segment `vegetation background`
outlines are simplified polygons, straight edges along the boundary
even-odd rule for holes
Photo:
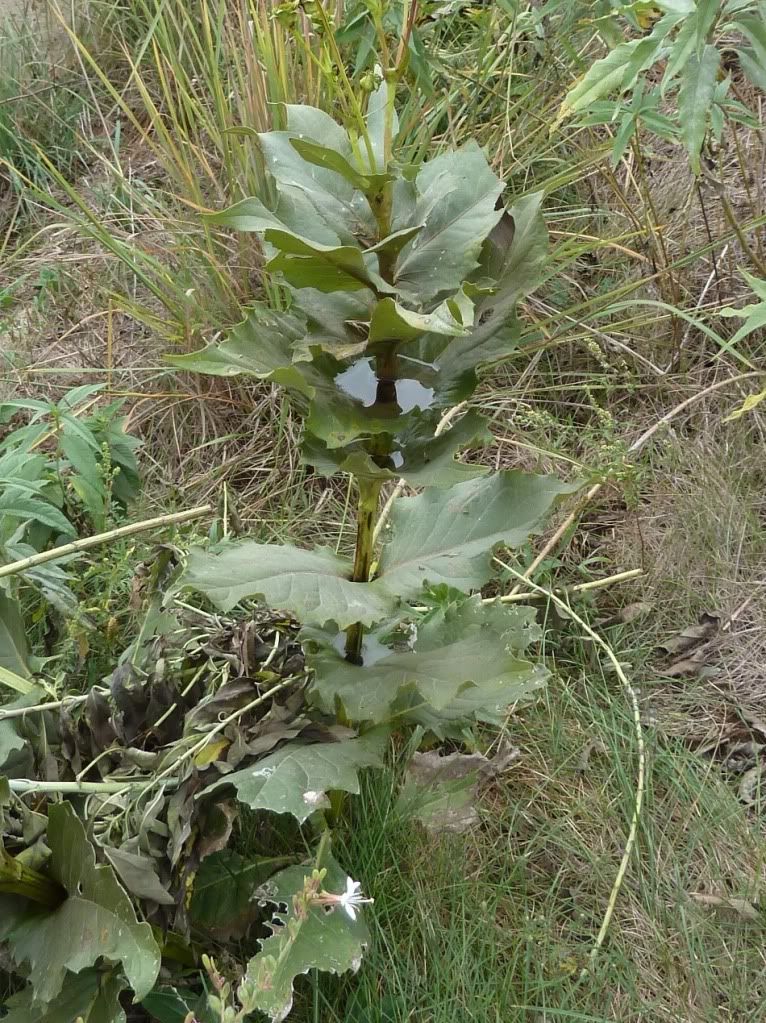
[[[412,88],[400,96],[402,127],[413,156],[477,137],[514,198],[541,189],[553,248],[546,284],[524,303],[540,341],[485,378],[476,404],[493,419],[488,465],[588,472],[603,484],[535,569],[537,584],[571,587],[637,568],[641,574],[622,584],[573,594],[573,608],[607,638],[638,692],[648,758],[647,788],[637,843],[602,953],[586,975],[581,972],[605,912],[630,825],[637,784],[632,708],[618,679],[573,623],[542,601],[552,679],[542,700],[509,719],[506,736],[519,752],[511,769],[485,792],[478,827],[462,835],[432,834],[393,812],[394,777],[370,780],[356,807],[368,826],[347,831],[348,855],[374,902],[372,950],[358,977],[307,981],[294,1011],[305,1021],[689,1021],[756,1020],[766,1017],[766,965],[760,904],[764,863],[761,773],[766,742],[766,678],[763,405],[738,415],[747,396],[762,391],[763,327],[744,335],[725,310],[754,303],[752,281],[766,278],[764,96],[736,58],[747,40],[723,19],[720,40],[735,102],[719,129],[711,124],[695,174],[670,97],[636,115],[626,145],[619,136],[637,88],[612,108],[558,117],[568,90],[613,45],[646,32],[669,5],[573,2],[470,4],[458,1],[424,6]],[[129,432],[143,441],[138,457],[144,485],[130,515],[144,517],[224,499],[237,528],[266,540],[331,538],[342,550],[350,545],[347,490],[307,472],[296,455],[299,425],[274,388],[175,374],[161,361],[168,351],[191,351],[237,320],[242,306],[262,290],[258,251],[250,239],[224,240],[203,226],[197,214],[264,190],[264,173],[247,130],[280,126],[280,101],[309,102],[340,116],[339,66],[356,82],[368,72],[369,53],[355,26],[356,7],[341,2],[324,8],[338,31],[329,37],[311,5],[187,0],[83,0],[75,5],[0,5],[0,345],[3,396],[59,401],[77,385],[101,383],[98,403],[120,402]],[[111,545],[79,563],[70,583],[80,607],[55,631],[29,594],[36,652],[57,658],[64,692],[85,691],[135,637],[138,618],[128,599],[136,562],[151,555],[149,539]],[[547,545],[545,536],[523,555],[528,566]],[[648,67],[644,88],[658,85],[663,71]],[[120,524],[117,502],[106,524]]]

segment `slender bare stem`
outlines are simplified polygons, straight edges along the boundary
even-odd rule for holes
[[[134,523],[89,537],[82,538],[44,552],[0,566],[0,578],[10,576],[48,562],[73,554],[77,554],[108,542],[138,533],[184,522],[208,514],[213,508],[208,504],[181,512],[164,515]]]

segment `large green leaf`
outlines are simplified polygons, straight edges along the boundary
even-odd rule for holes
[[[447,711],[446,721],[450,720],[452,707],[458,698],[468,700],[463,721],[496,712],[499,704],[505,707],[542,684],[544,677],[533,665],[511,653],[511,637],[515,639],[514,649],[523,649],[535,635],[528,631],[529,621],[499,604],[484,606],[478,597],[437,612],[417,627],[415,643],[402,649],[392,649],[384,644],[388,631],[382,628],[364,638],[363,666],[351,665],[321,631],[304,631],[308,662],[316,674],[309,694],[325,713],[334,713],[338,702],[351,720],[381,722],[392,719],[405,720],[422,708],[434,719],[433,731],[437,731],[441,713]]]
[[[365,286],[376,292],[393,293],[393,288],[380,278],[377,272],[377,258],[372,250],[365,252],[356,245],[331,246],[313,242],[288,232],[267,229],[264,238],[280,250],[280,256],[270,261],[268,269],[278,269],[294,287],[315,286],[319,291],[354,290]],[[323,286],[318,282],[313,285],[299,274],[296,280],[291,279],[292,269],[311,264],[319,270],[322,266],[335,270],[349,279],[350,284],[340,284],[336,287]]]
[[[390,176],[386,174],[363,173],[358,170],[340,153],[335,150],[309,140],[300,138],[293,138],[291,142],[294,148],[305,161],[333,171],[339,174],[360,191],[371,196],[377,194],[386,182],[390,180]]]
[[[349,159],[353,156],[352,146],[347,131],[332,116],[319,108],[303,104],[285,104],[287,119],[287,128],[292,137],[313,139]],[[287,174],[275,177],[287,180]]]
[[[495,574],[491,562],[491,552],[501,545],[518,547],[541,528],[547,514],[558,497],[575,491],[580,486],[563,483],[553,477],[530,475],[516,470],[458,484],[448,491],[428,490],[416,497],[400,499],[395,504],[391,518],[393,538],[382,552],[379,581],[391,592],[407,597],[415,596],[426,583],[433,585],[444,583],[459,590],[468,591],[482,586]]]
[[[160,965],[160,953],[148,924],[138,922],[129,899],[109,866],[96,866],[94,851],[87,838],[84,827],[68,802],[50,806],[47,837],[51,855],[49,873],[69,894],[56,910],[30,912],[25,900],[12,896],[0,897],[0,935],[18,964],[27,963],[29,980],[37,1000],[44,1003],[57,999],[69,973],[77,973],[97,963],[101,958],[120,964],[138,1001],[150,991],[157,977]]]
[[[416,348],[421,357],[433,361],[437,375],[437,384],[435,388],[435,404],[440,408],[450,407],[470,397],[479,384],[479,367],[507,358],[518,346],[522,337],[521,327],[515,319],[502,316],[491,316],[488,321],[475,328],[468,336],[452,338],[444,345],[437,346],[433,344],[433,336],[427,336]]]
[[[431,416],[419,417],[396,437],[391,454],[375,460],[362,446],[331,449],[309,435],[305,438],[302,450],[303,459],[319,473],[331,475],[339,471],[370,479],[388,479],[403,478],[414,487],[450,487],[467,479],[484,475],[490,470],[486,467],[457,461],[456,455],[463,448],[483,445],[491,439],[486,420],[476,412],[470,411],[454,426],[437,437],[434,436],[435,419]]]
[[[102,1023],[125,1023],[125,1013],[119,1001],[120,994],[124,987],[124,981],[116,971],[106,971],[89,968],[74,974],[68,973],[54,1003],[41,1004],[35,1001],[30,987],[6,1000],[4,1006],[8,1014],[3,1017],[4,1023]]]
[[[274,272],[281,272],[294,287],[311,286],[311,273],[318,274],[322,272],[328,275],[326,281],[313,284],[322,291],[345,290],[368,287],[377,292],[394,292],[377,274],[377,261],[374,254],[365,254],[358,244],[337,244],[320,241],[291,226],[292,217],[287,215],[288,208],[282,199],[275,212],[270,211],[256,196],[243,200],[231,207],[206,217],[209,223],[242,231],[262,234],[265,241],[279,250],[280,256],[270,260],[268,268]]]
[[[337,246],[324,246],[317,243],[311,243],[290,235],[267,230],[265,239],[278,247],[281,251],[266,264],[270,272],[281,274],[294,288],[312,287],[325,292],[358,290],[365,287],[377,294],[392,293],[394,289],[381,278],[377,271],[377,259],[373,254],[351,245]]]
[[[214,932],[219,940],[223,934],[243,933],[257,910],[256,891],[277,871],[287,866],[292,860],[288,857],[244,856],[232,849],[226,848],[205,857],[194,878],[189,913],[191,921],[197,926]]]
[[[312,368],[301,365],[293,365],[291,345],[305,336],[305,325],[302,319],[289,314],[275,312],[262,304],[252,309],[245,320],[234,328],[227,339],[222,342],[214,342],[202,350],[185,355],[167,356],[167,360],[179,369],[225,377],[246,374],[265,380],[271,380],[311,397],[315,392]]]
[[[358,621],[369,625],[385,616],[393,604],[393,598],[378,586],[350,581],[351,564],[328,549],[304,550],[288,545],[259,544],[252,540],[227,545],[221,550],[206,551],[194,547],[189,553],[188,564],[177,585],[182,588],[192,588],[202,593],[223,611],[229,611],[245,597],[260,597],[273,607],[290,611],[303,623],[320,625],[333,620],[341,630]]]
[[[691,165],[695,174],[700,174],[700,155],[707,128],[708,116],[713,100],[716,88],[718,71],[720,64],[720,54],[715,46],[705,46],[699,59],[694,55],[690,58],[683,71],[678,99],[681,135],[690,157]]]
[[[335,149],[348,160],[352,152],[340,143],[340,125],[329,128],[329,116],[320,129],[318,122],[320,111],[300,115],[304,123],[310,121],[314,125],[310,133],[296,130],[296,112],[288,111],[288,131],[282,132],[275,131],[259,135],[259,141],[267,168],[278,184],[284,219],[296,230],[317,239],[319,231],[331,230],[343,243],[365,234],[374,236],[374,218],[364,195],[342,176],[335,171],[304,160],[292,143],[295,138],[307,133],[317,142]],[[300,212],[300,226],[296,216],[288,211],[285,201],[289,203],[296,213]]]
[[[351,293],[339,291],[328,293],[310,287],[294,292],[294,305],[306,318],[306,328],[303,336],[292,344],[294,361],[312,359],[315,348],[326,351],[338,360],[361,354],[367,344],[367,334],[365,326],[370,316],[370,311],[375,300],[367,289]]]
[[[293,1003],[293,983],[296,977],[315,969],[337,974],[358,969],[364,951],[369,941],[369,933],[362,918],[351,919],[340,905],[328,912],[322,905],[312,904],[306,909],[300,897],[309,881],[315,864],[304,867],[291,867],[274,877],[261,891],[262,898],[279,906],[272,923],[273,935],[261,943],[261,950],[248,964],[245,977],[238,991],[240,1002],[250,1010],[258,1009],[277,1023],[288,1016]],[[340,896],[344,894],[349,879],[346,874],[329,853],[325,852],[316,866],[327,871],[322,882],[324,891]]]
[[[358,771],[365,767],[381,767],[388,734],[386,730],[376,730],[354,739],[308,745],[292,742],[247,768],[227,775],[212,788],[234,786],[239,800],[253,809],[264,809],[280,814],[289,813],[302,823],[318,809],[330,808],[327,791],[338,790],[359,793]]]
[[[0,591],[0,667],[23,679],[29,678],[31,674],[28,661],[29,653],[26,637],[26,631],[18,602]]]
[[[482,269],[496,284],[493,294],[482,300],[477,311],[484,321],[489,316],[489,323],[485,322],[481,330],[489,335],[496,324],[507,322],[519,299],[532,291],[541,283],[548,250],[548,235],[541,209],[544,193],[538,192],[519,199],[507,212],[513,226],[511,245],[505,244],[506,234],[498,232],[498,241],[491,234],[486,242],[482,262]]]
[[[495,203],[504,186],[492,171],[478,145],[471,143],[459,150],[445,153],[423,164],[416,178],[417,199],[408,226],[423,224],[421,232],[403,249],[396,266],[396,285],[404,296],[418,303],[425,303],[441,293],[456,291],[476,266],[483,241],[502,216],[502,211],[495,210]]]
[[[473,304],[463,292],[440,303],[434,310],[428,313],[417,312],[406,308],[390,298],[385,298],[378,302],[373,311],[369,327],[369,341],[373,343],[384,341],[411,341],[417,339],[423,333],[430,332],[450,336],[467,335],[473,320]]]

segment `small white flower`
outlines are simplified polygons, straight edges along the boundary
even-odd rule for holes
[[[337,898],[338,904],[342,906],[352,921],[356,920],[357,907],[363,904],[371,904],[375,900],[363,897],[361,891],[361,883],[348,877],[346,884],[346,891]]]

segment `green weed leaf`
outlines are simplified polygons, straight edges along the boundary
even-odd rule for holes
[[[305,630],[307,659],[316,674],[309,693],[324,712],[333,713],[338,702],[352,721],[386,722],[392,718],[407,720],[419,709],[426,709],[438,732],[441,712],[447,711],[447,721],[455,701],[464,694],[471,705],[471,713],[462,718],[481,718],[483,710],[494,713],[542,685],[544,677],[532,664],[520,659],[510,648],[511,634],[515,634],[516,649],[523,649],[537,633],[531,630],[529,620],[499,605],[484,606],[478,597],[437,612],[417,627],[414,642],[404,637],[403,649],[392,649],[382,641],[390,636],[390,625],[366,636],[362,667],[348,663],[327,636],[315,630]]]
[[[215,933],[217,938],[243,933],[258,908],[254,898],[257,889],[277,871],[287,866],[292,860],[286,856],[270,857],[260,856],[246,857],[232,849],[227,848],[214,853],[204,859],[194,878],[189,912],[190,918],[195,925]]]
[[[333,620],[341,630],[358,621],[369,625],[385,616],[392,606],[393,598],[379,587],[350,581],[351,564],[325,547],[310,551],[287,545],[258,544],[252,540],[227,545],[221,550],[206,551],[194,547],[189,553],[188,564],[178,583],[180,588],[198,590],[223,611],[229,611],[245,597],[260,597],[273,607],[288,610],[305,623],[321,625]]]
[[[35,1000],[30,987],[7,999],[4,1006],[9,1013],[3,1017],[4,1023],[71,1023],[75,1021],[86,1023],[125,1023],[125,1014],[119,999],[125,983],[117,971],[107,971],[88,968],[76,973],[67,973],[61,989],[53,1003],[40,1003]]]
[[[14,896],[0,897],[0,939],[6,943],[16,964],[29,964],[29,979],[36,1001],[47,1003],[59,997],[67,976],[92,966],[102,958],[119,963],[138,1001],[151,990],[159,971],[160,953],[148,924],[138,923],[131,903],[109,866],[96,866],[94,850],[87,839],[84,827],[68,802],[50,806],[47,837],[51,853],[49,873],[69,894],[56,910],[29,912],[26,901]]]
[[[558,122],[570,115],[587,109],[595,102],[608,94],[627,91],[634,85],[639,74],[662,56],[664,49],[665,36],[676,22],[678,16],[668,15],[656,24],[651,34],[643,38],[619,44],[605,57],[593,63],[586,73],[568,92],[562,104],[557,117]]]
[[[729,341],[728,346],[733,348],[742,340],[755,331],[766,327],[766,281],[757,278],[745,271],[741,271],[742,275],[761,301],[737,309],[730,307],[726,307],[720,310],[720,315],[727,317],[736,317],[746,320],[743,324]]]
[[[681,127],[681,136],[689,154],[692,168],[695,174],[700,174],[700,155],[707,128],[708,116],[715,94],[718,70],[720,65],[720,54],[714,46],[708,45],[704,49],[700,58],[691,57],[685,67],[682,76],[678,102]]]
[[[390,591],[408,597],[416,595],[424,585],[444,584],[465,592],[482,586],[495,574],[491,562],[491,552],[501,545],[518,547],[540,528],[557,498],[575,491],[580,486],[563,483],[552,477],[530,475],[519,471],[510,471],[458,484],[447,492],[431,489],[416,497],[400,499],[394,506],[391,519],[393,538],[383,551],[380,563],[379,582]]]
[[[248,964],[246,974],[238,992],[241,1003],[251,1010],[259,1009],[277,1023],[286,1018],[292,1007],[294,978],[315,969],[337,974],[358,969],[363,952],[369,941],[369,933],[361,915],[352,920],[340,906],[330,909],[314,904],[305,909],[300,897],[311,877],[313,865],[306,867],[292,867],[278,874],[261,889],[261,898],[280,907],[274,914],[272,925],[273,935],[262,942],[260,951]],[[322,884],[324,891],[341,896],[347,888],[348,877],[329,853],[325,852],[315,866],[326,871]]]
[[[28,661],[29,655],[24,621],[17,601],[0,592],[0,667],[25,681],[31,674]],[[10,686],[20,692],[25,692],[17,685]],[[0,683],[4,680],[0,676]]]
[[[358,771],[363,767],[381,767],[388,735],[386,730],[379,729],[353,739],[305,745],[292,742],[259,761],[254,766],[229,774],[212,788],[214,790],[233,785],[239,800],[253,809],[269,810],[279,814],[289,813],[302,824],[315,810],[330,808],[327,791],[338,790],[354,793],[359,793]]]
[[[738,19],[736,26],[746,37],[751,44],[751,48],[746,50],[741,49],[737,51],[742,69],[753,84],[761,90],[766,91],[766,20],[753,16],[743,16]]]
[[[22,733],[23,718],[12,718],[4,720],[0,716],[0,768],[2,768],[13,752],[23,749],[27,741]],[[43,696],[43,690],[31,686],[32,691],[0,706],[3,711],[20,709],[38,703]]]

